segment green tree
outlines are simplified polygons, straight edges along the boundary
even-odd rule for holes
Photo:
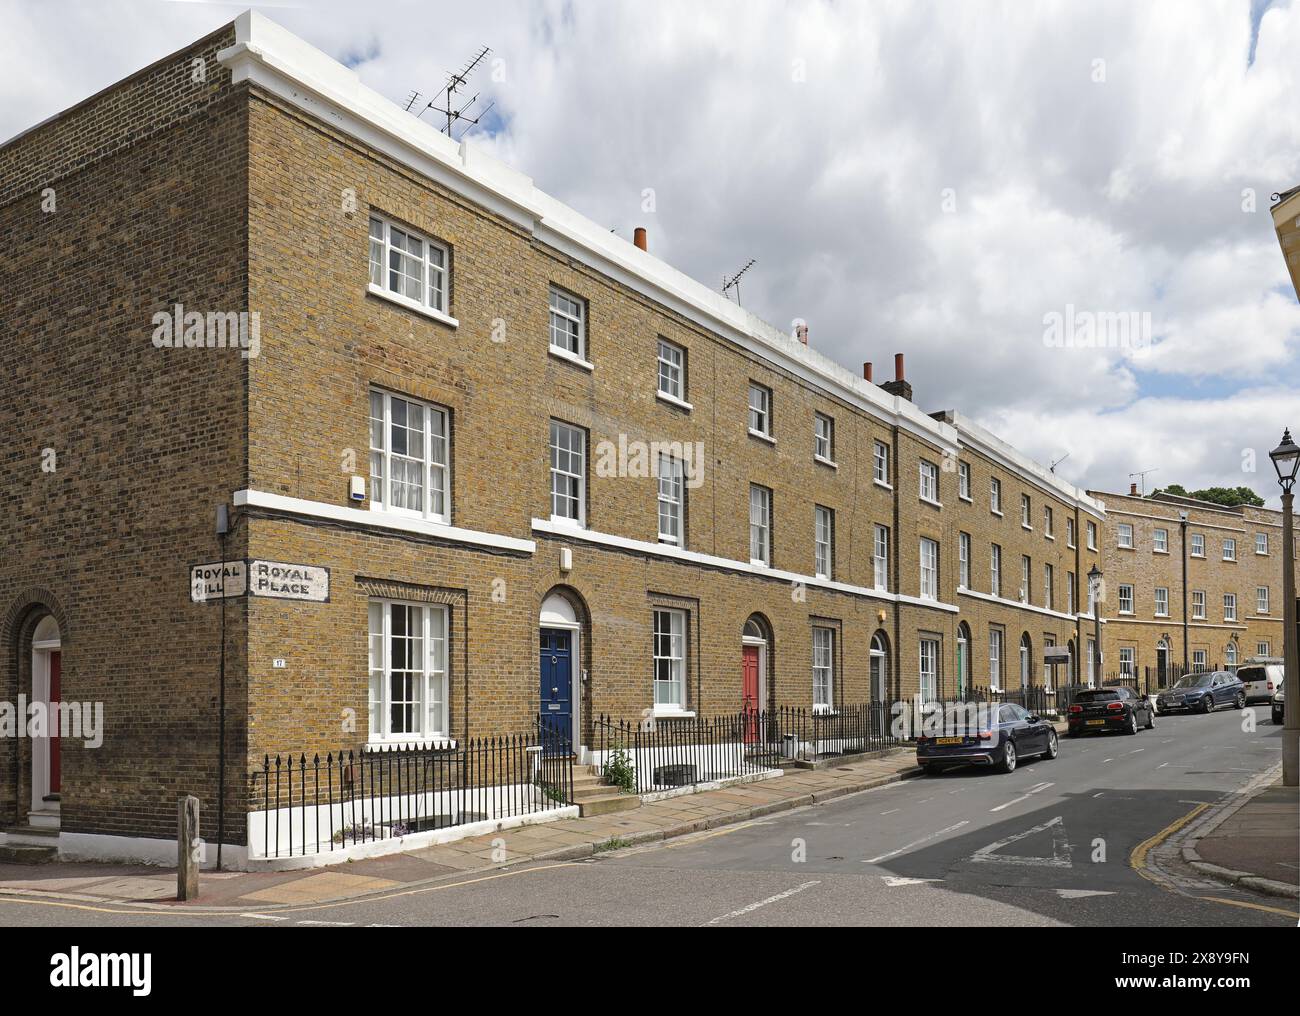
[[[1239,486],[1235,488],[1221,487],[1211,487],[1189,492],[1179,484],[1171,484],[1155,492],[1197,499],[1227,507],[1235,507],[1243,505],[1263,507],[1265,503],[1263,498],[1247,486]]]

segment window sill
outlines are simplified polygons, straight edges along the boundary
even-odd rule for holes
[[[893,488],[892,484],[873,478],[873,485],[892,492]]]
[[[814,462],[832,469],[838,470],[838,464],[834,461],[818,455],[814,455]]]
[[[682,709],[677,707],[654,706],[652,710],[653,716],[657,719],[693,719],[697,716],[696,712]]]
[[[402,518],[426,522],[436,525],[451,527],[450,519],[445,516],[428,515],[411,509],[399,508],[386,506],[382,503],[372,500],[368,500],[369,511],[393,518]]]
[[[776,439],[770,435],[751,428],[747,430],[748,436],[761,440],[774,446],[777,444]]]
[[[942,510],[943,506],[941,502],[927,497],[918,495],[918,499],[920,502],[925,503]]]
[[[991,514],[999,518],[1004,518],[1004,514],[1002,511],[995,509],[991,509]]]
[[[552,515],[548,520],[554,525],[564,527],[580,532],[586,529],[585,523],[566,517],[560,517]]]
[[[368,294],[375,296],[454,328],[459,328],[458,320],[442,312],[404,296],[392,292],[369,282],[367,289]]]
[[[1135,550],[1135,547],[1131,546],[1122,545],[1118,545],[1116,550],[1123,551],[1127,551],[1131,552]]]
[[[1152,552],[1154,556],[1155,555],[1163,555],[1168,556],[1170,551],[1166,550],[1162,550],[1157,548],[1153,548]]]
[[[1055,542],[1056,539],[1055,536],[1050,533],[1046,533],[1045,536],[1046,539]]]
[[[694,409],[692,404],[665,392],[657,391],[656,394],[657,399],[670,405],[688,412]]]
[[[971,497],[962,495],[959,495],[959,500],[969,504],[973,504],[973,501]]]
[[[594,372],[594,364],[566,350],[552,346],[548,346],[548,352],[551,357],[567,362],[589,372]]]
[[[1021,528],[1029,533],[1034,531],[1033,527],[1022,522]]]
[[[752,567],[770,568],[771,566],[769,562],[764,560],[751,558],[749,562]]]

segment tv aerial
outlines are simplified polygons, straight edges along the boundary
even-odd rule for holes
[[[489,47],[484,46],[457,71],[450,74],[441,93],[443,105],[439,106],[431,98],[415,116],[420,119],[427,110],[432,109],[443,116],[444,126],[439,129],[450,138],[457,124],[463,123],[468,124],[456,140],[461,139],[478,124],[494,106],[495,102],[490,102],[475,115],[471,116],[469,111],[481,97],[477,92],[464,102],[460,102],[460,94],[467,85],[469,77],[491,52]],[[408,113],[421,97],[419,92],[413,90],[406,106]]]
[[[747,264],[743,267],[733,276],[728,279],[724,277],[721,293],[726,297],[730,290],[734,289],[736,302],[739,307],[740,303],[740,289],[739,285],[741,277],[756,263],[756,259],[750,259]]]

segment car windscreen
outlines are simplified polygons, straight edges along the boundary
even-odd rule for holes
[[[1076,697],[1076,701],[1083,702],[1091,702],[1112,700],[1116,700],[1120,698],[1119,693],[1113,690],[1090,690],[1079,692]]]
[[[1180,679],[1174,687],[1181,688],[1195,688],[1208,687],[1212,681],[1213,675],[1209,673],[1204,673],[1200,674],[1191,674]]]

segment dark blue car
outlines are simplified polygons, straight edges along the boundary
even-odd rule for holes
[[[959,765],[995,766],[1005,773],[1013,772],[1021,759],[1036,756],[1055,759],[1059,750],[1057,733],[1051,723],[1013,703],[993,703],[967,707],[950,707],[940,722],[932,724],[917,737],[917,762],[927,774]]]
[[[1246,708],[1246,690],[1244,685],[1233,673],[1223,671],[1188,673],[1174,685],[1157,696],[1157,706],[1161,713],[1181,711],[1196,711],[1207,713],[1224,705],[1234,706],[1239,709]]]

